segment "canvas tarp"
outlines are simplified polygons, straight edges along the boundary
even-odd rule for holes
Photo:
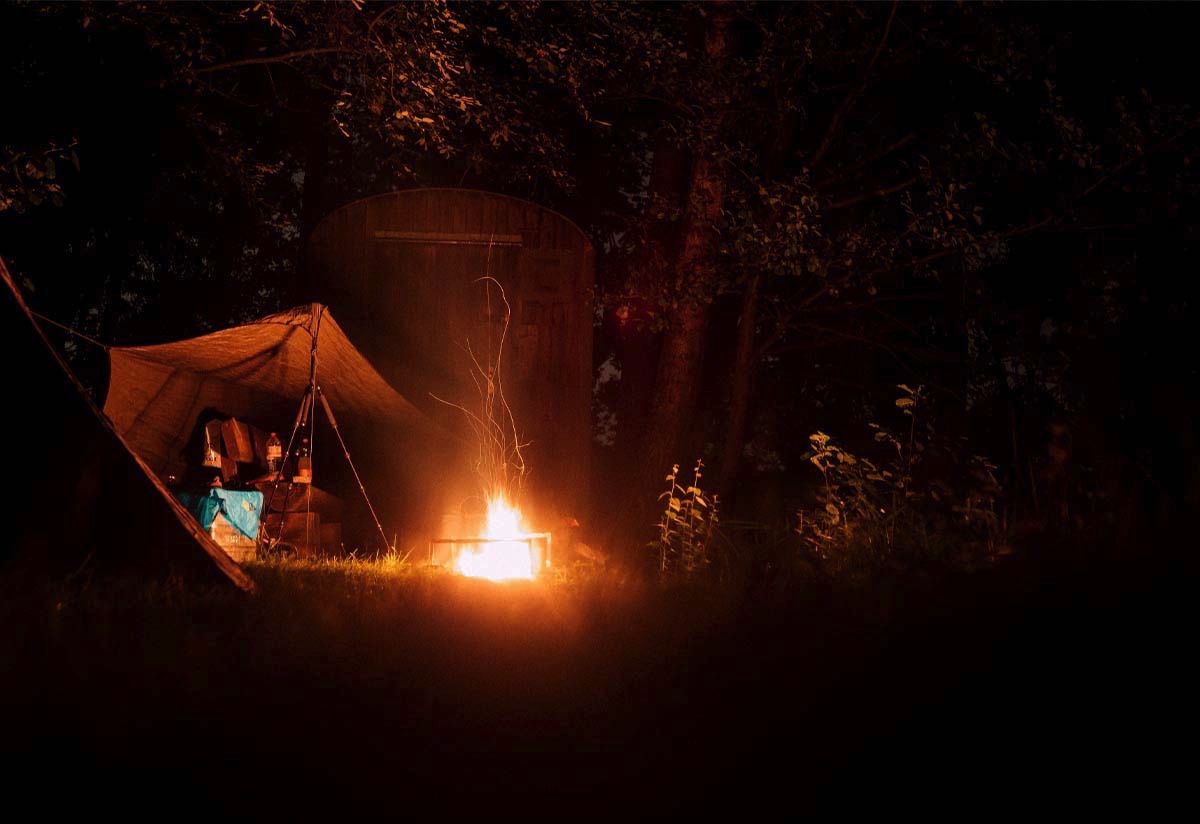
[[[0,543],[0,560],[39,573],[102,567],[145,571],[157,577],[179,575],[223,581],[250,592],[255,586],[243,570],[219,547],[113,428],[39,327],[4,264],[0,261],[0,321],[4,328],[8,357],[3,421],[6,437],[6,540]]]
[[[104,409],[119,433],[128,440],[139,455],[159,474],[181,471],[186,460],[182,452],[202,411],[210,408],[238,418],[252,419],[266,416],[290,425],[310,380],[310,356],[317,335],[317,381],[338,418],[393,425],[419,435],[437,432],[425,415],[388,384],[345,335],[327,309],[319,304],[311,304],[196,338],[153,346],[115,347],[110,350],[111,377]]]
[[[192,491],[180,491],[176,496],[200,523],[205,530],[209,530],[219,514],[235,529],[250,540],[257,540],[259,527],[264,503],[263,492],[246,490],[230,490],[222,488],[211,488],[202,492]]]

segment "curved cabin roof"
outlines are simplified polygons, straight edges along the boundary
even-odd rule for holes
[[[453,188],[425,188],[403,190],[372,196],[344,205],[322,219],[313,230],[310,242],[319,245],[328,242],[349,224],[364,221],[367,235],[361,240],[392,240],[434,244],[520,246],[528,249],[593,251],[590,240],[577,224],[563,215],[540,205],[507,195],[481,190]]]

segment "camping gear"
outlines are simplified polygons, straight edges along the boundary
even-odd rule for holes
[[[175,495],[200,523],[202,528],[235,560],[241,562],[255,558],[258,533],[263,504],[263,493],[259,491],[228,490],[221,488],[213,488],[203,492],[181,491]]]
[[[281,464],[289,474],[303,436],[310,436],[318,397],[384,543],[390,544],[333,413],[334,408],[361,427],[388,427],[387,447],[406,484],[405,517],[418,516],[437,509],[423,500],[438,488],[436,480],[440,467],[457,464],[458,445],[451,444],[445,431],[391,387],[348,339],[325,306],[310,304],[242,325],[190,339],[150,346],[109,348],[111,378],[104,407],[118,432],[128,438],[134,450],[159,474],[181,475],[187,461],[185,446],[201,414],[219,409],[225,419],[270,421],[294,417],[295,424],[282,449]],[[279,477],[265,493],[268,503],[276,496],[289,494],[288,485]],[[266,520],[268,539],[277,539]]]
[[[335,555],[340,548],[342,522],[345,505],[341,499],[310,483],[290,483],[284,480],[276,485],[270,478],[255,482],[255,488],[264,494],[264,514],[262,520],[265,534],[269,536],[272,542],[290,544],[302,558],[320,552]]]
[[[205,450],[202,465],[206,467],[221,469],[222,465],[220,445],[220,439],[221,425],[219,421],[210,421],[205,428]]]
[[[311,304],[202,336],[159,345],[109,348],[111,375],[104,410],[117,430],[157,474],[180,474],[186,463],[182,450],[200,413],[210,407],[242,421],[292,419],[298,404],[310,389],[312,344],[318,316],[322,318],[320,328],[320,388],[341,415],[371,423],[387,424],[424,437],[442,437],[442,430],[388,384],[346,336],[328,311],[319,304]]]
[[[312,459],[311,457],[308,438],[303,438],[296,455],[296,470],[292,480],[295,483],[312,484]]]
[[[282,462],[282,444],[278,437],[276,432],[271,432],[266,444],[267,469],[273,478],[277,476],[280,470]]]
[[[205,530],[209,530],[217,515],[222,515],[240,532],[247,537],[253,539],[257,537],[259,522],[263,504],[263,494],[257,490],[249,491],[214,488],[201,492],[183,491],[177,492],[176,496],[200,523]]]
[[[321,552],[321,539],[323,526],[319,512],[289,512],[287,513],[268,513],[264,520],[265,529],[275,538],[271,545],[285,552],[290,552],[299,558],[312,558]]]
[[[221,423],[221,439],[224,449],[224,454],[233,461],[240,464],[252,464],[261,463],[256,454],[250,427],[245,423],[234,418],[229,418]]]

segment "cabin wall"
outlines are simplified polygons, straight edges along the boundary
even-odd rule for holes
[[[485,364],[500,352],[501,382],[523,440],[529,443],[524,452],[531,471],[526,505],[536,516],[535,528],[550,527],[555,519],[582,513],[590,476],[594,252],[585,235],[567,219],[537,205],[501,195],[470,190],[428,189],[386,194],[346,205],[324,219],[312,233],[309,258],[318,295],[390,382],[426,412],[466,432],[461,412],[437,401],[433,396],[477,410],[480,404],[467,347]],[[465,471],[444,503],[451,509],[457,498],[477,492]],[[502,284],[512,313],[506,333],[500,292],[478,280],[489,274]]]

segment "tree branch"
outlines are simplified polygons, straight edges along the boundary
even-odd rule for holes
[[[763,343],[759,348],[760,355],[770,350],[771,346],[781,338],[793,320],[804,310],[831,292],[848,284],[855,278],[855,272],[849,270],[842,277],[826,282],[810,295],[793,304],[780,314],[775,330]],[[954,247],[941,250],[910,260],[898,265],[876,268],[865,276],[869,278],[901,271],[936,261],[962,252],[962,248]],[[995,234],[995,239],[1006,239],[1031,233],[1046,226],[1058,218],[1055,214],[1033,222]]]
[[[1182,129],[1166,138],[1153,146],[1144,148],[1126,160],[1118,164],[1075,197],[1074,200],[1080,200],[1091,194],[1114,177],[1149,154],[1156,152],[1193,130],[1200,126],[1200,118],[1197,118]]]
[[[385,7],[379,14],[375,16],[369,24],[367,30],[370,34],[375,27],[383,18],[396,9],[396,5],[392,4]]]
[[[840,131],[844,119],[858,99],[865,91],[873,68],[883,50],[888,39],[899,4],[899,0],[894,0],[883,34],[865,70],[860,84],[848,94],[832,118],[819,146],[806,165],[810,170],[816,167],[829,149]]]
[[[831,202],[828,208],[832,210],[844,208],[889,195],[907,188],[916,182],[918,178],[914,176],[887,187],[877,189]]]
[[[934,361],[926,355],[936,355],[936,350],[912,346],[889,344],[879,340],[824,326],[805,323],[800,328],[808,329],[825,336],[860,343],[876,349],[889,355],[901,369],[913,378],[942,392],[960,402],[965,402],[961,394],[954,390],[931,381],[927,375],[921,375],[905,360],[905,356],[927,367]],[[792,351],[804,351],[813,347],[811,345],[794,344],[772,348],[768,353],[774,356],[780,356]],[[819,378],[824,380],[825,376]]]
[[[838,170],[818,183],[813,185],[818,191],[837,181],[844,180],[851,173],[862,169],[902,148],[916,138],[917,132],[913,131],[908,133],[890,145]]]
[[[320,47],[291,52],[279,55],[240,59],[212,65],[197,69],[196,74],[202,74],[211,73],[244,66],[281,63],[316,55],[334,53],[354,53],[355,50],[343,47]]]

